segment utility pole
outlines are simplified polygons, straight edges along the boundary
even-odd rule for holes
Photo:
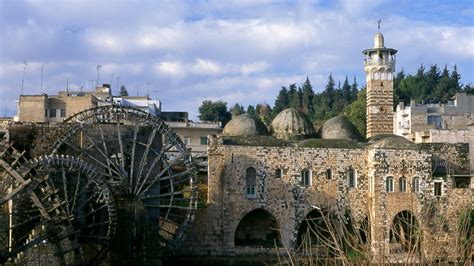
[[[43,70],[45,66],[43,64],[40,68],[41,72],[41,76],[40,89],[40,94],[44,93],[43,92],[42,88],[43,84]]]
[[[89,80],[91,83],[91,90],[94,90],[94,81],[96,80]]]
[[[155,91],[155,99],[157,102],[158,98],[157,96],[159,91],[159,90],[153,90],[154,93]]]
[[[22,82],[21,91],[22,96],[24,92],[24,82],[26,70],[28,67],[28,63],[27,65],[26,61],[24,61],[23,72]]]
[[[99,85],[100,77],[100,73],[101,65],[97,65],[97,75],[96,86],[96,88],[98,83]]]

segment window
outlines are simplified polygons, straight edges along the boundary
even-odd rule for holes
[[[45,117],[48,117],[48,109],[45,109]]]
[[[60,109],[60,117],[66,117],[66,109]]]
[[[327,169],[326,172],[326,177],[328,180],[332,179],[332,173],[331,169]]]
[[[207,145],[208,144],[208,140],[207,137],[200,137],[200,145]]]
[[[184,139],[184,144],[186,145],[190,145],[191,144],[190,137],[189,136],[185,136]]]
[[[413,183],[412,188],[413,186],[413,192],[419,192],[419,179],[418,177],[414,177],[413,179]]]
[[[406,192],[406,179],[405,177],[401,177],[399,181],[399,188],[400,192]]]
[[[275,174],[275,178],[281,178],[283,175],[283,170],[281,168],[277,168],[279,169],[276,169]]]
[[[56,117],[56,109],[50,109],[50,117]]]
[[[256,192],[255,190],[256,186],[256,172],[255,168],[251,167],[248,167],[246,171],[246,197],[249,198],[255,198]]]
[[[393,177],[387,177],[386,180],[386,192],[393,192]]]
[[[349,188],[356,188],[357,184],[356,178],[356,174],[354,170],[351,168],[349,168],[348,173],[348,182]]]
[[[427,124],[429,125],[433,125],[436,127],[434,128],[440,129],[441,127],[441,116],[439,115],[428,115],[427,118]]]
[[[442,194],[441,185],[443,184],[440,182],[435,182],[434,185],[434,195],[437,196],[441,196]]]
[[[301,184],[304,186],[310,186],[311,184],[311,174],[309,170],[305,169],[301,172]]]

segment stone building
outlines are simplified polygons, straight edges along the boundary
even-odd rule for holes
[[[20,95],[18,103],[18,114],[14,121],[27,122],[62,122],[67,118],[84,110],[98,106],[109,105],[113,102],[118,105],[129,106],[143,110],[154,115],[159,115],[161,106],[160,102],[151,100],[146,96],[132,96],[114,97],[112,96],[109,84],[103,84],[103,87],[98,87],[93,91],[59,91],[57,95],[49,95],[45,94],[37,95]]]
[[[255,120],[245,115],[233,118],[224,129],[223,134],[209,137],[208,152],[208,195],[206,207],[198,209],[194,225],[179,253],[190,255],[219,255],[224,256],[266,254],[307,254],[310,249],[315,257],[333,256],[341,233],[342,226],[329,228],[339,220],[351,225],[359,244],[365,247],[372,261],[385,262],[432,262],[438,259],[456,260],[465,255],[460,239],[471,237],[459,234],[458,227],[465,214],[472,210],[473,183],[469,168],[469,146],[465,144],[417,144],[400,136],[392,135],[393,116],[393,75],[396,50],[384,47],[382,34],[375,35],[375,48],[364,50],[368,89],[367,99],[368,129],[368,140],[364,142],[353,125],[343,117],[337,117],[324,122],[318,135],[301,112],[290,108],[281,112],[271,124],[270,133]],[[310,232],[312,220],[322,229],[317,232]]]
[[[446,104],[442,103],[432,104],[415,104],[413,100],[408,107],[402,103],[398,104],[394,117],[394,134],[404,137],[418,143],[468,143],[469,145],[471,166],[470,167],[471,173],[474,173],[474,95],[464,93],[456,93],[452,100]]]

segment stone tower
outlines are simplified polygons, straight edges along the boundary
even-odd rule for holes
[[[363,51],[365,67],[367,90],[366,116],[367,120],[367,138],[380,134],[393,134],[393,75],[395,68],[395,56],[397,50],[384,47],[384,38],[380,31],[375,35],[374,42],[374,47]]]

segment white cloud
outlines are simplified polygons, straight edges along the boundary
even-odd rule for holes
[[[180,77],[184,76],[184,72],[185,70],[183,66],[180,62],[174,61],[167,61],[165,62],[161,62],[157,64],[155,64],[155,68],[160,74],[168,76],[176,77]]]
[[[220,74],[222,70],[220,66],[215,62],[211,60],[201,59],[196,59],[196,61],[191,67],[191,72],[195,74],[202,75],[215,75]]]

